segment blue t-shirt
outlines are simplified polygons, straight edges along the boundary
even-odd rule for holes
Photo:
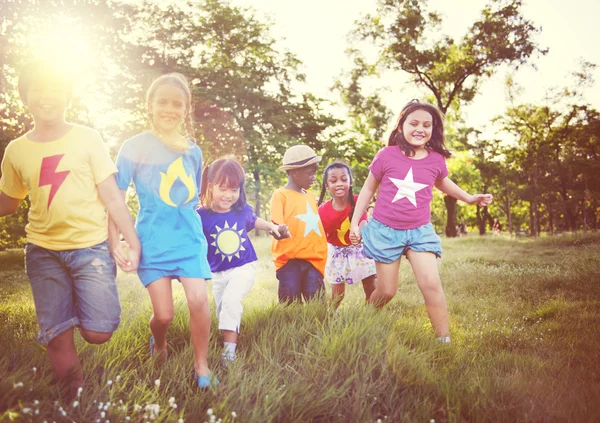
[[[257,217],[250,205],[246,204],[241,211],[231,210],[225,213],[219,213],[203,208],[198,209],[198,213],[201,217],[204,233],[208,243],[208,260],[212,272],[218,272],[241,266],[257,260],[257,256],[247,232],[254,229]]]
[[[138,274],[145,286],[162,276],[212,278],[206,258],[207,249],[201,221],[196,211],[199,201],[199,188],[201,183],[202,155],[200,148],[190,141],[190,149],[184,152],[177,152],[167,147],[150,132],[144,132],[129,139],[123,145],[116,162],[118,170],[116,178],[119,189],[126,190],[133,180],[140,206],[136,222],[136,230],[142,246],[142,251]]]

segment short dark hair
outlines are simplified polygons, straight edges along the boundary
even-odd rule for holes
[[[21,100],[25,104],[27,104],[27,95],[29,90],[33,84],[39,81],[43,81],[63,86],[68,97],[72,97],[73,81],[66,73],[61,71],[53,64],[46,60],[37,60],[28,63],[21,68],[19,75],[18,86],[18,90]]]

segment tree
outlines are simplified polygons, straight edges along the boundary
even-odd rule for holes
[[[480,18],[469,29],[466,35],[458,42],[446,35],[440,33],[442,19],[438,13],[427,11],[425,0],[379,0],[377,14],[365,16],[355,27],[353,34],[357,39],[371,42],[378,48],[378,67],[406,72],[414,83],[428,89],[433,95],[439,109],[445,114],[454,102],[465,104],[473,100],[483,80],[489,77],[500,65],[505,64],[517,67],[527,62],[533,53],[545,54],[547,50],[540,49],[533,38],[540,30],[521,15],[521,0],[493,0],[482,10]],[[451,236],[456,236],[456,231],[451,223],[456,221],[456,200],[450,197],[446,202],[448,206],[448,221],[446,232]]]

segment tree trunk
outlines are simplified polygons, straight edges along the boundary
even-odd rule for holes
[[[513,233],[512,216],[511,209],[511,205],[510,198],[507,198],[507,219],[510,233],[511,237]]]
[[[531,201],[530,202],[529,212],[530,222],[530,236],[535,237],[536,237],[536,226],[537,228],[535,217],[535,203],[536,205],[535,199]]]
[[[256,189],[255,194],[255,203],[254,212],[258,218],[261,216],[261,202],[260,198],[261,184],[260,174],[258,168],[255,168],[253,174],[255,182]],[[259,230],[255,228],[255,232],[256,236],[260,236],[261,235]]]
[[[442,198],[444,198],[444,202],[446,206],[447,212],[447,221],[445,233],[447,237],[457,237],[457,231],[456,229],[457,225],[457,200],[450,196],[446,195]]]
[[[553,200],[549,199],[547,205],[548,209],[549,231],[550,235],[554,235],[554,224],[553,220],[554,216],[553,212],[552,201]]]

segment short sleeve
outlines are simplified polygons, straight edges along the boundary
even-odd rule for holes
[[[111,175],[116,173],[117,171],[116,167],[110,155],[108,145],[104,142],[99,134],[94,131],[95,136],[90,146],[89,153],[90,164],[94,177],[94,181],[96,185],[104,181]]]
[[[284,221],[284,211],[285,199],[280,191],[274,191],[271,201],[271,211],[270,215],[271,217],[271,221],[277,224],[282,224]]]
[[[448,177],[449,173],[447,166],[446,159],[446,158],[440,155],[440,159],[439,174],[437,180],[438,181],[440,181]]]
[[[6,149],[1,165],[2,176],[0,178],[0,190],[7,196],[18,199],[22,199],[26,196],[28,191],[21,178],[18,171],[14,167],[11,158],[11,149],[9,145]]]
[[[383,177],[384,170],[383,149],[377,153],[369,167],[370,172],[377,181],[381,181]]]
[[[134,176],[136,163],[135,152],[131,141],[126,141],[121,148],[117,158],[116,165],[118,172],[116,176],[117,186],[122,190],[127,190]]]
[[[248,204],[245,210],[245,228],[247,232],[249,232],[254,229],[257,218],[256,214],[254,213],[253,208],[249,205]]]

